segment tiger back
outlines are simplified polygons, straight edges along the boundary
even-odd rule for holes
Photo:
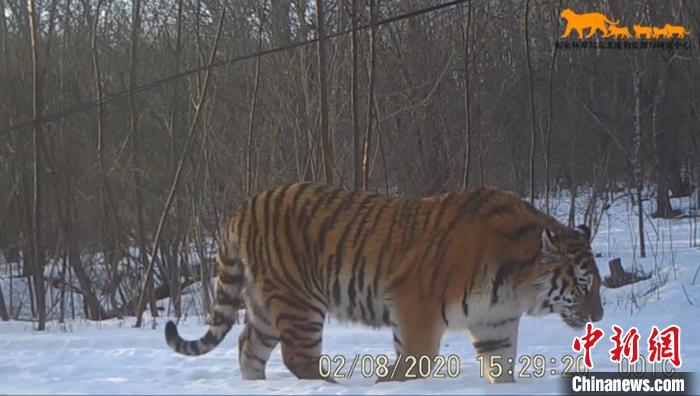
[[[171,321],[166,326],[166,341],[177,352],[195,356],[213,350],[229,331],[242,299],[249,319],[239,337],[239,362],[244,379],[264,379],[266,363],[276,345],[280,344],[284,365],[300,379],[318,379],[324,321],[328,313],[344,320],[376,327],[391,327],[399,366],[397,380],[403,380],[408,357],[437,356],[442,335],[449,329],[468,329],[477,355],[515,357],[519,319],[523,314],[538,315],[558,313],[569,326],[580,327],[588,320],[600,320],[603,312],[599,296],[600,279],[590,248],[588,229],[569,229],[512,194],[490,188],[481,188],[417,199],[402,199],[364,192],[352,192],[318,184],[297,183],[259,193],[240,206],[226,226],[219,245],[219,275],[216,301],[208,332],[198,341],[184,341]],[[490,381],[512,381],[512,376],[503,375]]]

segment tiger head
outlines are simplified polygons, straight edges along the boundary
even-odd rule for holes
[[[582,328],[587,321],[596,322],[603,318],[603,308],[601,303],[600,292],[601,279],[590,246],[590,229],[585,226],[580,226],[575,230],[555,231],[544,229],[541,235],[542,246],[537,265],[539,273],[536,283],[538,291],[535,307],[529,313],[535,315],[544,315],[550,313],[557,313],[561,316],[565,323],[574,328]]]
[[[572,9],[568,8],[565,9],[560,12],[560,18],[565,19],[568,21],[571,17],[576,15],[576,14]]]

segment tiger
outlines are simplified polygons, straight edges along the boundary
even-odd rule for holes
[[[214,349],[231,329],[241,301],[246,308],[247,321],[238,339],[238,357],[242,377],[247,380],[265,379],[265,366],[274,348],[280,343],[283,363],[296,378],[334,381],[321,375],[319,364],[322,348],[322,334],[327,314],[342,321],[392,329],[396,361],[389,366],[396,377],[385,376],[378,380],[405,380],[409,357],[437,356],[442,335],[448,330],[467,329],[477,356],[500,356],[504,363],[501,377],[487,373],[490,383],[514,381],[506,361],[515,361],[520,316],[558,314],[569,327],[577,328],[602,319],[603,311],[599,292],[601,280],[591,249],[589,227],[568,228],[511,193],[488,186],[412,199],[344,189],[308,182],[299,182],[260,192],[239,206],[222,229],[219,240],[217,293],[207,333],[198,340],[185,341],[171,320],[165,326],[165,340],[174,351],[186,355],[201,355]]]

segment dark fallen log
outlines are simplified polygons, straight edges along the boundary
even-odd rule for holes
[[[609,262],[610,275],[606,276],[602,284],[608,288],[617,288],[649,279],[652,274],[647,274],[642,271],[630,272],[624,270],[622,266],[620,258],[615,258]]]
[[[122,306],[117,312],[119,317],[126,315],[128,316],[135,315],[135,309],[138,302],[138,297],[137,297]],[[155,288],[154,293],[156,301],[170,297],[170,284],[164,283]],[[183,290],[195,282],[195,279],[186,279],[180,286],[180,290]],[[159,312],[164,310],[162,307],[158,307]]]
[[[123,304],[119,307],[110,311],[106,311],[101,305],[99,308],[100,312],[98,317],[100,320],[104,320],[114,318],[121,318],[125,316],[135,315],[135,308],[138,301],[138,297],[134,298],[134,299]],[[48,285],[58,289],[65,287],[75,294],[85,295],[79,287],[65,283],[59,278],[51,278],[46,280]],[[168,284],[162,284],[154,290],[155,299],[159,300],[170,297],[170,289]],[[196,282],[194,279],[187,279],[180,285],[180,290],[182,290]],[[158,307],[160,311],[165,310],[161,307]]]

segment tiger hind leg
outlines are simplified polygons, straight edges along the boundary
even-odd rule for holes
[[[243,378],[249,380],[265,379],[265,370],[266,364],[273,350],[279,341],[276,331],[270,321],[270,317],[269,313],[262,303],[259,293],[255,289],[253,284],[245,289],[244,296],[248,321],[241,333],[239,339],[239,365]]]
[[[336,382],[329,378],[323,378],[319,365],[322,348],[322,334],[326,312],[325,307],[320,307],[321,303],[314,303],[312,297],[295,294],[287,293],[283,296],[279,295],[278,298],[273,298],[270,309],[274,325],[277,330],[281,344],[281,349],[283,361],[286,367],[299,379],[322,379],[332,382]]]

